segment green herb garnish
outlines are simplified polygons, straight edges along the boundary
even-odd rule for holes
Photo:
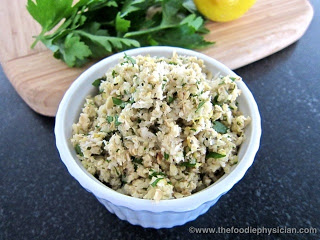
[[[115,124],[116,127],[120,125],[122,123],[118,121],[118,115],[113,116],[115,117],[111,116],[107,116],[107,121],[109,124],[113,122],[114,120]]]
[[[98,88],[99,88],[102,81],[103,80],[105,80],[103,78],[100,78],[96,79],[93,83],[92,81],[92,85]]]
[[[78,143],[74,148],[77,154],[81,156],[84,156],[80,146]]]
[[[132,104],[135,102],[133,98],[131,98],[126,102]]]
[[[118,171],[116,167],[114,167],[115,170],[118,176],[120,176],[120,173]]]
[[[111,116],[107,116],[107,121],[109,124],[113,122],[113,117]]]
[[[122,123],[118,121],[118,115],[115,115],[114,119],[115,117],[115,125],[116,127],[120,125]]]
[[[131,62],[134,67],[134,64],[136,64],[136,60],[130,56],[129,56],[125,53],[124,52],[125,57],[124,55],[124,59],[126,59]]]
[[[140,159],[132,157],[132,161],[133,163],[142,164],[142,160],[143,161],[140,157]]]
[[[149,175],[150,180],[152,177],[157,177],[158,175],[165,176],[166,176],[166,174],[162,172],[158,172],[151,170],[153,172],[150,174]]]
[[[112,97],[112,100],[114,104],[120,106],[120,107],[124,107],[125,103],[125,102],[118,98]]]
[[[123,179],[123,178],[121,175],[121,187],[126,184],[128,183]]]
[[[183,162],[179,165],[182,166],[188,167],[192,167],[196,166],[196,163]]]
[[[215,152],[210,152],[206,154],[206,159],[211,158],[217,158],[215,159],[219,158],[222,158],[226,156],[227,155],[217,153]]]
[[[168,99],[168,104],[170,104],[176,99],[173,97],[169,96]]]
[[[142,158],[138,159],[134,157],[131,157],[132,161],[134,165],[134,170],[136,171],[138,167],[138,164],[142,165],[142,161],[144,160],[140,159]]]
[[[213,128],[216,132],[224,134],[227,133],[228,127],[227,127],[222,123],[220,121],[217,121],[213,122]]]
[[[163,178],[158,178],[153,182],[150,184],[152,185],[150,186],[155,187],[160,180],[165,179]]]
[[[196,165],[196,160],[194,159],[191,160],[187,162],[184,162],[180,163],[180,166],[191,167],[195,167]]]
[[[212,105],[219,105],[218,98],[220,96],[216,95],[211,101]]]
[[[199,104],[195,112],[198,112],[201,107],[204,107],[202,106],[206,103],[205,102],[203,99]]]
[[[114,104],[121,107],[122,109],[125,108],[126,104],[130,103],[131,104],[135,103],[134,102],[134,100],[132,99],[130,99],[127,101],[126,102],[118,98],[112,97],[112,100]]]
[[[115,76],[117,73],[114,69],[112,72],[112,77],[115,78]]]
[[[165,151],[164,156],[164,157],[167,161],[169,158],[169,153],[168,155]]]

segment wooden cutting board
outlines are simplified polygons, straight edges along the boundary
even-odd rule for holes
[[[2,0],[0,7],[0,56],[1,64],[8,78],[18,93],[32,109],[41,114],[54,117],[59,103],[68,87],[90,64],[83,68],[69,68],[62,62],[53,58],[52,53],[40,43],[33,50],[29,48],[33,41],[32,37],[40,32],[40,26],[31,18],[26,9],[26,1],[16,0]],[[313,8],[307,0],[259,0],[241,19],[226,23],[218,23],[208,22],[207,27],[212,31],[205,36],[209,40],[217,42],[214,46],[204,50],[202,52],[222,62],[232,69],[238,68],[258,60],[282,49],[299,39],[304,33],[309,25],[313,16]]]

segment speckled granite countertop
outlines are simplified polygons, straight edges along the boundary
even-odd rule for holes
[[[53,132],[54,119],[41,116],[33,112],[19,97],[1,70],[0,75],[0,134],[0,239],[120,239],[259,239],[320,239],[320,183],[319,179],[320,161],[320,8],[320,1],[312,0],[316,14],[307,32],[298,42],[271,56],[236,71],[244,80],[253,93],[260,108],[263,131],[260,148],[253,166],[249,169],[244,178],[225,195],[206,213],[194,221],[175,228],[156,230],[133,226],[110,213],[89,193],[84,190],[68,173],[61,161],[55,146],[55,140]],[[260,227],[317,228],[318,234],[275,234],[269,235],[241,234],[201,234],[189,233],[189,227],[233,227]]]

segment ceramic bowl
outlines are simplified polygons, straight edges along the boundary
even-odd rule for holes
[[[260,143],[261,131],[261,123],[258,108],[253,96],[244,82],[237,82],[238,86],[242,91],[242,95],[238,98],[239,108],[245,116],[250,116],[252,120],[245,130],[246,139],[241,146],[238,153],[239,159],[238,164],[232,167],[230,173],[226,174],[216,182],[205,189],[190,196],[178,199],[166,200],[162,200],[157,203],[152,200],[140,199],[124,195],[113,190],[102,183],[89,173],[85,169],[76,155],[76,153],[70,141],[72,134],[72,124],[78,121],[79,115],[86,96],[93,93],[97,90],[90,84],[96,79],[100,77],[110,68],[117,64],[120,58],[123,57],[124,53],[119,53],[104,59],[92,66],[78,77],[66,92],[60,104],[57,112],[55,128],[56,144],[62,160],[69,172],[86,190],[90,192],[112,213],[116,214],[120,219],[125,220],[135,225],[139,225],[143,227],[160,228],[169,228],[175,226],[184,224],[189,221],[196,219],[199,215],[203,214],[218,201],[220,197],[229,191],[244,175],[253,162]],[[233,71],[221,63],[214,59],[198,52],[174,47],[146,47],[126,51],[126,54],[131,56],[140,55],[148,55],[162,57],[171,57],[174,50],[180,55],[195,56],[203,60],[208,69],[214,74],[237,76]]]

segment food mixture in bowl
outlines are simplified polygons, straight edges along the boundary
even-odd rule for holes
[[[107,70],[103,77],[94,81],[93,85],[98,88],[97,95],[87,97],[78,122],[73,125],[73,135],[71,141],[84,167],[94,176],[109,187],[119,192],[133,197],[158,200],[179,198],[188,196],[207,187],[216,181],[224,174],[229,172],[231,166],[237,164],[238,160],[237,152],[239,147],[244,140],[244,130],[251,117],[242,115],[238,108],[237,99],[241,92],[237,86],[236,81],[241,81],[240,77],[212,75],[206,68],[202,60],[195,57],[180,56],[173,52],[172,58],[166,58],[143,56],[136,57],[124,55],[117,65]]]

